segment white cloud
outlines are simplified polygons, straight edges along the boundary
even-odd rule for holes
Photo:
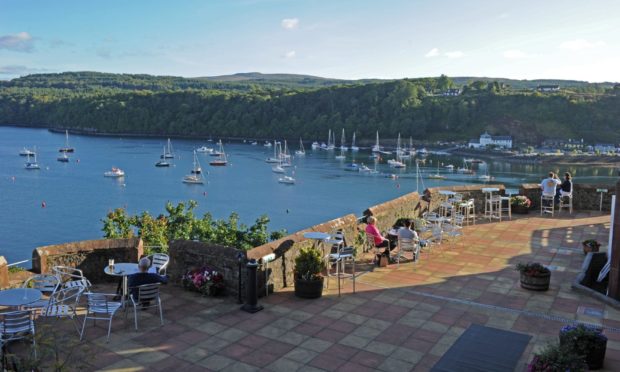
[[[439,50],[438,48],[434,48],[425,54],[426,59],[427,58],[429,58],[439,56]]]
[[[5,66],[0,66],[0,75],[21,76],[33,73],[39,73],[44,72],[49,70],[36,68],[32,68],[22,65],[7,65]]]
[[[520,59],[527,58],[528,54],[520,50],[513,49],[511,50],[507,50],[503,52],[503,54],[504,58],[509,59]]]
[[[290,59],[295,57],[296,56],[296,52],[293,50],[294,51],[289,51],[285,53],[284,58]]]
[[[0,36],[0,49],[4,49],[22,52],[31,52],[34,48],[33,39],[31,35],[27,32],[20,32],[20,33],[9,35]]]
[[[297,18],[289,18],[281,20],[281,24],[282,28],[289,30],[298,28],[299,23],[299,19]]]
[[[448,52],[444,53],[445,56],[452,59],[460,58],[466,55],[461,51],[450,51],[452,52]]]
[[[603,47],[607,44],[602,41],[598,41],[592,42],[585,39],[578,38],[578,39],[563,42],[559,46],[560,49],[563,49],[575,51],[594,48]]]

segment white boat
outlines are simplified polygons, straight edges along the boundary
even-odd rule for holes
[[[190,173],[193,174],[200,174],[202,173],[202,169],[196,154],[197,151],[194,151],[193,154],[193,165],[192,169]]]
[[[280,163],[281,161],[279,147],[280,147],[280,143],[276,141],[275,140],[273,144],[274,152],[273,157],[268,157],[265,161],[268,163]]]
[[[450,171],[453,171],[454,169],[454,165],[450,164],[448,165],[447,165],[444,167]]]
[[[474,173],[473,170],[468,168],[467,166],[467,162],[464,160],[462,169],[460,166],[457,170],[458,173],[465,174],[472,174]]]
[[[164,157],[165,152],[166,154],[166,148],[164,147],[162,155],[160,155],[160,159],[162,159],[156,163],[155,166],[158,167],[168,167],[171,165]]]
[[[423,157],[428,155],[428,150],[427,152],[426,148],[422,148],[422,149],[417,150],[417,153],[418,155]]]
[[[317,141],[314,141],[311,146],[312,150],[315,150],[320,149],[321,146],[320,145]]]
[[[327,144],[325,142],[321,142],[320,147],[320,149],[326,150],[327,148]]]
[[[356,134],[354,131],[352,139],[351,151],[359,151],[359,147],[356,146]]]
[[[57,161],[61,162],[65,162],[65,163],[69,162],[69,158],[66,152],[62,152],[60,156],[58,158],[57,156]]]
[[[281,151],[280,156],[283,160],[287,159],[290,159],[291,157],[291,156],[288,149],[287,142],[288,141],[284,140],[284,148],[282,152]]]
[[[305,151],[303,143],[301,138],[300,136],[299,148],[295,153],[296,156],[305,156]]]
[[[272,147],[272,146],[271,142],[267,141],[266,140],[263,146],[266,147]]]
[[[437,173],[433,175],[433,174],[428,176],[429,179],[441,180],[446,179],[446,176],[439,174],[439,167],[440,163],[441,162],[437,161]]]
[[[282,176],[284,177],[280,177],[278,180],[279,183],[288,184],[295,184],[296,181],[295,178],[294,178],[290,176]]]
[[[358,171],[360,167],[357,163],[353,162],[352,163],[346,164],[344,169],[347,171]]]
[[[402,157],[401,141],[400,132],[398,135],[396,153],[396,157],[398,157],[394,160],[388,161],[388,163],[391,167],[396,168],[405,168],[406,166],[402,161],[401,155]]]
[[[37,161],[36,154],[36,147],[34,151],[34,157],[32,162],[29,155],[27,155],[27,160],[24,165],[25,169],[32,170],[36,170],[40,169],[40,167]]]
[[[107,177],[116,177],[116,178],[125,176],[125,172],[119,168],[113,167],[112,167],[110,171],[108,171],[104,172],[104,176]]]
[[[341,144],[340,149],[346,151],[348,150],[348,148],[345,143],[345,130],[343,127],[342,131],[341,140]]]
[[[219,147],[218,151],[219,155],[217,159],[213,160],[209,163],[212,166],[226,166],[227,164],[227,157],[224,151],[223,146],[221,139],[220,139],[218,143]]]
[[[215,150],[212,148],[211,148],[204,146],[202,146],[198,148],[197,147],[196,152],[201,153],[211,153]]]
[[[487,174],[483,175],[481,175],[477,178],[480,180],[485,181],[483,182],[488,182],[494,180],[494,177],[491,176]]]
[[[203,184],[204,182],[201,175],[199,174],[191,174],[189,175],[185,175],[182,180],[183,183],[194,184]]]
[[[256,141],[254,141],[252,142],[251,143],[252,146],[257,146],[258,144],[258,142]]]
[[[377,130],[376,135],[376,142],[374,146],[372,148],[372,152],[379,152],[381,151],[379,143],[379,134]]]
[[[331,128],[328,133],[328,144],[327,142],[326,150],[334,150],[335,148],[335,141],[334,136],[331,131]]]
[[[26,148],[27,147],[23,147],[23,148],[19,153],[20,156],[34,156],[35,154],[35,152]]]
[[[171,140],[169,139],[167,140],[167,144],[164,148],[164,153],[159,157],[162,159],[170,159],[174,158],[173,149],[172,150]]]
[[[377,174],[379,173],[377,169],[376,168],[376,161],[375,164],[375,168],[373,169],[363,164],[359,167],[358,171],[361,173],[366,174]]]
[[[65,146],[59,149],[59,152],[70,152],[70,153],[74,152],[74,148],[70,147],[69,145],[68,134],[68,130],[66,130],[65,133]]]

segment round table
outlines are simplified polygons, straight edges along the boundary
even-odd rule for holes
[[[138,264],[134,263],[114,263],[112,271],[108,265],[104,269],[104,273],[108,275],[113,276],[122,277],[122,300],[123,304],[128,293],[127,282],[127,276],[134,274],[139,272]]]
[[[449,196],[453,196],[457,193],[455,191],[447,190],[439,190],[438,193],[442,195]]]
[[[330,238],[330,235],[326,233],[322,232],[318,232],[312,231],[314,232],[307,232],[303,234],[304,238],[311,239],[319,241],[323,241]]]
[[[14,288],[0,291],[0,305],[4,306],[17,307],[33,303],[41,299],[42,295],[41,291],[37,289],[27,288]]]

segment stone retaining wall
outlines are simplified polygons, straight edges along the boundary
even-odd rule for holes
[[[423,200],[417,192],[413,192],[381,204],[370,207],[363,212],[364,217],[373,216],[377,218],[377,228],[381,231],[386,231],[390,229],[399,218],[415,218],[419,216],[428,209],[429,203]]]
[[[127,239],[109,239],[82,241],[41,247],[34,249],[32,255],[32,270],[36,273],[51,273],[53,266],[65,266],[77,268],[83,271],[84,275],[93,283],[113,280],[113,278],[105,274],[103,270],[108,264],[108,259],[113,259],[117,262],[137,262],[139,258],[143,255],[143,241],[139,238],[131,238]]]
[[[573,210],[599,210],[600,204],[600,193],[596,192],[597,189],[606,189],[609,191],[603,194],[603,198],[602,211],[611,211],[611,196],[616,194],[615,185],[597,184],[573,184]],[[539,184],[523,184],[520,189],[520,194],[528,196],[532,201],[532,209],[539,210],[540,208],[540,202],[541,190]]]
[[[235,248],[207,243],[192,241],[178,240],[169,243],[169,251],[170,261],[167,272],[170,276],[171,282],[181,284],[181,279],[188,269],[200,268],[206,265],[223,274],[226,287],[226,294],[235,296],[238,292],[238,282],[239,278],[238,269],[239,255],[245,262],[246,252]],[[245,280],[245,267],[242,272],[242,280]]]
[[[0,288],[2,289],[9,288],[10,284],[9,279],[8,264],[4,256],[0,256]]]

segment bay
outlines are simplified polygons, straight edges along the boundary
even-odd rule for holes
[[[338,151],[309,150],[308,143],[305,157],[295,157],[288,173],[294,172],[297,184],[289,185],[277,183],[279,177],[264,160],[273,154],[272,149],[247,143],[224,143],[230,167],[209,167],[210,156],[199,154],[206,181],[204,185],[190,185],[182,183],[182,178],[192,169],[192,150],[203,145],[216,146],[203,140],[172,139],[176,157],[171,168],[158,168],[154,166],[166,142],[166,138],[106,137],[70,135],[70,146],[75,148],[67,164],[56,160],[65,141],[64,134],[34,128],[0,127],[0,253],[11,262],[30,258],[33,249],[39,246],[75,241],[102,238],[101,221],[110,210],[122,207],[132,214],[148,211],[155,216],[164,212],[165,202],[184,202],[192,199],[198,201],[197,216],[209,211],[215,218],[226,218],[232,212],[238,212],[243,223],[250,224],[259,216],[265,214],[271,219],[270,230],[285,228],[292,232],[351,213],[359,216],[368,207],[426,187],[463,184],[482,183],[477,177],[445,172],[445,165],[452,164],[456,167],[462,165],[463,157],[430,155],[421,170],[422,180],[418,179],[413,161],[409,160],[405,170],[390,169],[384,162],[377,164],[378,175],[367,175],[346,171],[344,165],[353,161],[374,167],[368,151],[348,152],[345,162],[333,158]],[[498,161],[479,165],[478,174],[490,173],[498,183],[515,186],[525,182],[539,182],[548,170],[548,166],[515,164]],[[616,181],[614,169],[590,167],[557,167],[559,171],[571,170],[577,182],[611,183]],[[25,157],[18,156],[19,150],[36,146],[41,170],[24,170]],[[102,175],[112,167],[120,167],[127,175],[120,179],[107,178]],[[436,173],[438,161],[441,173],[446,173],[449,179],[440,181],[427,179],[426,175]],[[293,153],[297,146],[293,144],[289,146]]]

